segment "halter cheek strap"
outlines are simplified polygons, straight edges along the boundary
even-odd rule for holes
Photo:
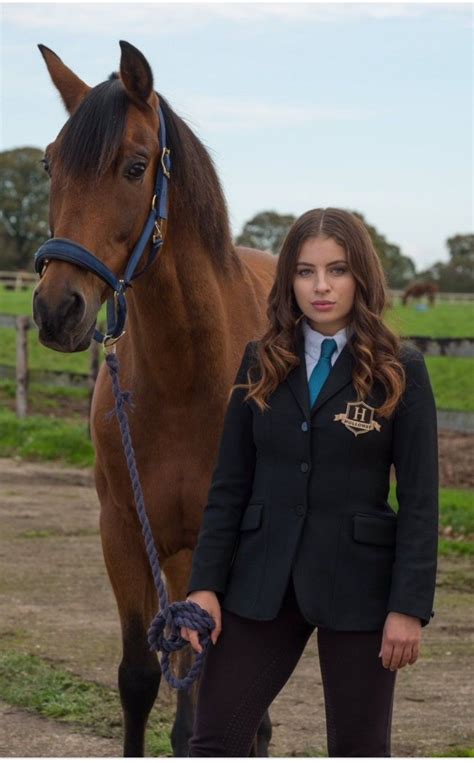
[[[162,223],[168,219],[168,184],[171,166],[170,151],[166,144],[166,128],[164,116],[159,105],[159,141],[162,151],[155,181],[155,191],[150,212],[141,234],[129,258],[123,278],[119,279],[108,267],[91,252],[79,244],[71,240],[62,238],[51,238],[42,245],[35,254],[35,271],[41,275],[50,260],[62,260],[86,269],[104,281],[114,292],[113,297],[107,300],[107,331],[104,335],[96,329],[94,333],[94,340],[105,344],[117,341],[123,333],[127,312],[125,290],[131,285],[131,281],[146,271],[154,261],[163,243]],[[147,264],[140,272],[135,272],[139,262],[152,236],[152,246]]]

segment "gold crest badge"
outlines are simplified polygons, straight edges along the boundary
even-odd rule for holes
[[[374,408],[361,401],[356,401],[347,403],[346,413],[335,414],[334,421],[341,421],[344,425],[350,431],[356,436],[369,432],[373,430],[380,431],[381,425],[374,420]]]

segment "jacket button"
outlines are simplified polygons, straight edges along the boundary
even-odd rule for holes
[[[302,517],[300,516],[304,516],[305,512],[304,506],[302,505],[297,505],[294,510],[296,515]]]
[[[301,462],[300,467],[301,472],[305,473],[306,472],[308,471],[309,467],[308,463],[306,462]]]
[[[307,432],[309,428],[308,425],[308,424],[305,420],[301,425],[301,429],[303,432]]]

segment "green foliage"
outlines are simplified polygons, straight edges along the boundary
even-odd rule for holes
[[[88,374],[90,367],[90,354],[88,349],[77,353],[61,353],[45,347],[40,343],[35,330],[29,330],[28,335],[28,365],[31,370],[39,369],[53,371],[62,371],[70,373],[79,373]],[[0,329],[0,355],[3,365],[15,367],[16,347],[15,329]]]
[[[32,316],[33,287],[29,287],[21,290],[7,290],[3,284],[0,284],[0,314],[15,315]]]
[[[440,523],[442,527],[451,527],[455,534],[474,534],[474,491],[467,489],[440,488]]]
[[[474,531],[474,491],[467,489],[439,488],[439,497],[440,516],[439,521],[441,531],[451,528],[452,537],[439,537],[438,552],[440,556],[474,556],[474,542],[470,539]],[[395,511],[398,511],[398,504],[396,496],[396,484],[391,483],[388,501]],[[469,536],[466,540],[465,536]]]
[[[419,274],[420,277],[429,278],[437,283],[441,291],[452,292],[474,292],[474,234],[458,234],[448,239],[446,243],[450,253],[450,258],[449,262],[436,262],[424,272]]]
[[[37,148],[25,147],[0,153],[0,269],[33,269],[33,256],[36,250],[48,236],[48,210],[49,180],[40,163],[43,152]]]
[[[43,716],[84,728],[102,737],[119,739],[122,735],[121,724],[122,714],[118,692],[107,687],[85,680],[69,671],[60,668],[39,657],[4,649],[0,653],[0,698],[11,705],[37,712]],[[152,711],[147,737],[147,753],[154,756],[171,756],[171,749],[169,732],[171,719],[156,709]]]
[[[257,214],[245,224],[241,233],[236,240],[236,244],[249,247],[272,252],[274,254],[278,254],[288,231],[296,218],[291,214],[281,215],[274,211],[265,211]]]
[[[9,411],[0,410],[0,457],[6,457],[19,456],[25,458],[43,460],[60,460],[78,466],[92,466],[94,455],[93,448],[88,436],[86,424],[72,422],[62,419],[43,416],[33,416],[22,419],[18,419],[15,414]]]
[[[440,538],[438,544],[438,555],[441,556],[469,557],[474,556],[474,542],[470,541],[458,541],[454,539],[446,538]]]
[[[474,301],[470,302],[458,303],[437,302],[433,307],[423,312],[417,311],[414,305],[397,305],[387,312],[387,321],[391,328],[405,336],[453,337],[474,337]]]
[[[474,757],[474,748],[469,748],[456,747],[448,751],[438,754],[433,754],[432,757]]]
[[[474,411],[474,358],[452,357],[434,357],[426,356],[425,360],[429,373],[437,408],[443,410]]]
[[[415,277],[416,271],[414,262],[407,256],[402,253],[400,247],[393,243],[388,242],[383,234],[379,233],[376,228],[367,222],[361,213],[354,211],[352,213],[363,222],[369,233],[373,244],[381,260],[387,279],[389,287],[394,288],[400,288],[404,286]]]

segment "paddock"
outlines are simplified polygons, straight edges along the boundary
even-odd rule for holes
[[[116,687],[116,671],[120,656],[120,632],[114,599],[105,572],[98,531],[98,504],[90,470],[0,458],[0,527],[0,756],[120,757],[122,741],[120,704]],[[467,556],[441,556],[433,622],[423,632],[422,660],[398,673],[393,728],[393,757],[401,757],[461,754],[473,745],[466,708],[471,700],[466,666],[472,658],[473,573]],[[313,635],[292,678],[269,710],[274,725],[270,756],[326,756],[323,696],[318,664],[316,639]],[[172,724],[174,695],[163,681],[151,718],[147,741],[149,755],[170,756],[169,733]],[[455,485],[466,481],[467,470],[455,455],[473,448],[474,435],[442,435],[440,439],[443,484]],[[77,705],[75,722],[64,720],[72,710],[65,706],[67,691],[46,701],[36,684],[38,667],[51,672],[51,685],[58,670],[70,675],[70,690]],[[89,687],[105,699],[96,703],[94,712],[86,711],[84,704]],[[28,687],[20,700],[21,686]],[[21,706],[30,703],[30,709]]]

